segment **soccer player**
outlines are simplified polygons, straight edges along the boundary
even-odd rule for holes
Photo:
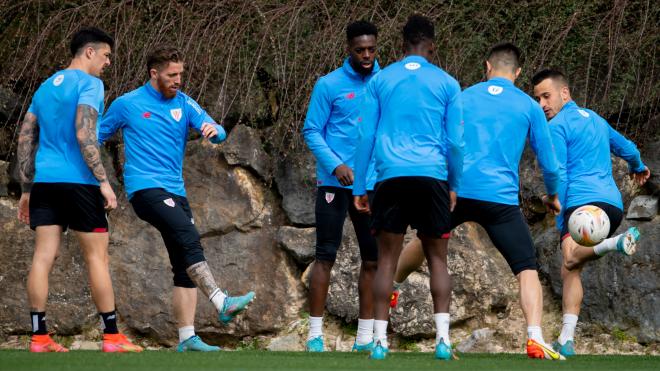
[[[31,307],[32,334],[30,352],[68,352],[66,348],[56,343],[48,334],[45,317],[49,275],[58,253],[62,232],[69,228],[74,231],[80,245],[87,268],[92,297],[103,323],[103,352],[141,352],[142,348],[131,343],[117,328],[114,296],[109,269],[108,245],[109,241],[106,211],[116,208],[116,197],[108,181],[100,156],[96,138],[97,116],[104,111],[104,86],[99,77],[105,68],[110,65],[110,57],[114,43],[113,38],[98,28],[83,28],[75,34],[70,43],[72,59],[66,69],[56,72],[41,85],[34,95],[21,127],[17,154],[22,190],[18,211],[18,218],[36,232],[35,250],[27,282],[28,299]]]
[[[484,228],[495,246],[506,260],[519,283],[520,300],[527,327],[527,353],[530,358],[560,359],[560,355],[544,342],[541,329],[542,309],[542,290],[537,271],[536,253],[531,236],[518,202],[519,182],[518,169],[525,143],[528,138],[542,168],[547,192],[546,205],[555,213],[561,209],[558,201],[559,167],[553,148],[549,128],[540,106],[532,99],[513,84],[521,72],[519,48],[510,43],[500,43],[491,48],[485,61],[487,81],[479,83],[467,89],[462,93],[466,148],[463,170],[463,176],[456,206],[451,216],[451,229],[467,221],[477,222]],[[411,241],[400,258],[394,288],[424,261],[418,241]]]
[[[637,242],[640,237],[639,231],[634,227],[619,235],[612,237],[623,218],[623,205],[621,195],[613,179],[610,152],[628,162],[631,177],[642,186],[650,176],[650,170],[643,164],[638,150],[635,145],[615,130],[601,117],[589,109],[581,108],[572,100],[568,81],[565,75],[558,70],[546,69],[539,72],[533,77],[534,95],[539,101],[549,122],[554,145],[560,165],[560,178],[559,193],[560,201],[565,208],[561,214],[556,217],[557,227],[561,232],[561,244],[563,259],[561,274],[563,282],[562,304],[563,308],[563,326],[557,342],[553,344],[560,353],[566,356],[574,355],[574,333],[583,296],[580,274],[586,262],[597,259],[610,252],[615,251],[629,256],[635,252]],[[568,220],[574,211],[583,205],[593,205],[602,209],[609,216],[610,228],[608,238],[596,246],[588,247],[579,245],[573,240],[568,232]]]
[[[376,234],[378,249],[377,271],[374,280],[374,346],[370,358],[383,360],[389,351],[386,333],[389,315],[388,300],[394,271],[408,225],[416,229],[428,261],[431,274],[431,292],[434,303],[434,318],[438,319],[448,315],[450,284],[446,265],[447,241],[440,237],[449,231],[450,201],[453,206],[462,170],[463,154],[463,133],[459,83],[440,68],[428,61],[434,53],[434,26],[428,18],[413,14],[403,28],[405,58],[384,69],[369,82],[367,89],[367,102],[360,129],[360,143],[356,154],[355,181],[353,190],[355,207],[359,211],[372,213],[371,227]],[[378,183],[371,208],[367,191],[367,170],[373,153]],[[447,335],[438,325],[436,356],[446,359],[452,356],[447,343]]]
[[[358,21],[348,25],[346,29],[348,57],[344,61],[343,66],[318,80],[313,91],[303,131],[304,138],[317,161],[317,196],[315,209],[316,221],[316,253],[310,277],[310,326],[306,349],[311,352],[322,352],[324,347],[322,326],[323,314],[329,286],[330,275],[342,238],[344,220],[349,213],[358,241],[362,263],[358,282],[359,296],[359,314],[357,335],[352,351],[370,351],[373,344],[373,307],[372,282],[376,270],[377,252],[376,242],[370,232],[368,215],[357,212],[352,203],[353,165],[357,144],[358,126],[362,120],[361,111],[368,81],[380,70],[376,59],[377,27],[367,21]],[[375,179],[372,164],[368,177],[367,190],[373,190]]]
[[[179,344],[176,351],[219,351],[219,347],[206,345],[195,333],[194,322],[198,286],[217,309],[219,321],[226,325],[254,299],[253,291],[238,297],[229,297],[219,289],[204,256],[200,239],[186,195],[183,177],[183,162],[189,127],[195,129],[214,144],[226,139],[226,132],[195,101],[179,90],[184,70],[183,53],[172,47],[156,47],[147,57],[147,71],[150,79],[145,85],[118,98],[111,105],[100,124],[99,142],[102,143],[113,135],[118,129],[122,129],[125,149],[124,181],[129,200],[138,217],[152,225],[160,232],[168,252],[173,274],[173,305],[179,333]]]

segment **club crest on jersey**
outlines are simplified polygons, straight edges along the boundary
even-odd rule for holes
[[[349,101],[350,100],[354,99],[356,95],[355,94],[354,92],[351,92],[347,94],[346,97]]]
[[[589,116],[589,113],[581,109],[579,109],[577,110],[580,115],[586,118],[590,117]]]
[[[492,85],[488,87],[488,92],[492,95],[498,95],[502,93],[503,92],[503,88],[499,86]]]
[[[64,79],[64,75],[63,74],[59,74],[53,81],[53,85],[56,86],[60,86],[62,83]]]
[[[178,122],[180,121],[182,116],[182,112],[181,108],[176,108],[178,109],[171,109],[170,112],[172,117]]]
[[[328,204],[332,202],[334,199],[335,195],[334,193],[326,192],[325,195],[325,199]]]
[[[416,62],[409,62],[404,65],[405,68],[412,71],[412,70],[416,70],[420,68],[421,66],[421,64]]]
[[[175,203],[173,199],[172,198],[168,198],[163,201],[167,206],[171,207],[175,207]]]

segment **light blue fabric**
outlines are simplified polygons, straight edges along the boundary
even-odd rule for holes
[[[35,93],[28,111],[36,115],[39,128],[39,144],[35,160],[35,175],[34,182],[54,183],[59,182],[98,185],[98,182],[82,157],[80,146],[77,140],[75,122],[78,105],[87,105],[94,109],[101,117],[104,107],[104,87],[101,80],[80,70],[71,69],[59,71],[46,80]]]
[[[320,78],[314,87],[302,133],[316,160],[317,185],[339,187],[351,189],[352,186],[342,186],[333,174],[337,166],[344,164],[353,169],[359,126],[362,121],[361,113],[364,109],[366,86],[370,79],[379,72],[378,62],[374,61],[374,67],[371,75],[363,76],[354,70],[346,57],[342,67]],[[372,162],[368,169],[367,189],[372,190],[376,180]]]
[[[553,147],[548,124],[541,107],[530,97],[519,89],[508,79],[497,77],[468,88],[462,93],[465,134],[465,152],[462,184],[458,195],[461,197],[518,206],[519,180],[519,164],[526,140],[528,138],[543,171],[547,194],[557,194],[559,182],[559,167]]]
[[[430,63],[422,56],[409,56],[384,69],[369,82],[367,89],[367,99],[366,110],[360,128],[360,142],[357,152],[353,195],[362,195],[366,193],[367,170],[370,159],[374,156],[378,182],[391,178],[409,176],[424,176],[448,181],[451,189],[455,191],[459,189],[463,163],[463,129],[460,87],[457,81],[440,68]]]
[[[588,109],[578,107],[575,102],[571,101],[564,105],[562,109],[549,123],[555,149],[560,166],[560,174],[559,197],[563,209],[593,202],[605,202],[623,210],[622,198],[612,175],[612,166],[610,152],[627,161],[631,172],[642,172],[645,167],[636,146],[615,130],[602,118],[594,112]],[[560,231],[563,226],[563,211],[557,218],[557,227]]]
[[[113,135],[117,130],[122,129],[125,149],[124,182],[129,199],[138,190],[150,188],[162,188],[169,192],[186,197],[183,175],[183,163],[189,127],[199,131],[203,123],[209,123],[215,125],[218,131],[217,143],[227,137],[224,129],[219,125],[191,98],[179,91],[174,98],[167,99],[148,83],[143,86],[116,99],[110,106],[99,127],[99,142],[102,143]]]

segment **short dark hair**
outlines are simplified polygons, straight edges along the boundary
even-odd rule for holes
[[[70,49],[72,56],[76,56],[87,44],[92,43],[105,43],[109,45],[112,50],[114,47],[114,39],[108,34],[104,31],[98,28],[94,27],[85,27],[76,32],[72,38],[70,44]]]
[[[567,78],[564,73],[557,69],[550,68],[546,68],[537,72],[532,78],[532,83],[534,87],[539,84],[543,81],[547,79],[551,79],[561,83],[569,87],[569,82]]]
[[[346,29],[346,33],[347,41],[351,41],[353,38],[364,35],[372,35],[377,38],[378,34],[378,30],[376,26],[370,22],[363,20],[358,20],[347,25]]]
[[[507,42],[502,42],[491,47],[488,54],[487,59],[494,68],[499,69],[507,68],[515,72],[518,67],[519,69],[521,62],[521,53],[518,47],[516,47],[513,43]]]
[[[154,68],[158,70],[166,66],[171,62],[177,63],[179,62],[183,62],[183,56],[181,52],[177,48],[169,46],[160,45],[155,47],[149,54],[147,57],[147,71],[149,75],[150,70]]]
[[[408,45],[417,45],[424,41],[433,41],[435,37],[434,25],[429,18],[416,14],[409,17],[403,28],[403,40]]]

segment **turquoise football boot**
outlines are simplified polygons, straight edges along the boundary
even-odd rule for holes
[[[553,349],[557,352],[558,352],[565,357],[570,357],[576,355],[576,353],[574,349],[574,341],[570,340],[568,340],[562,345],[557,341],[556,340],[553,344]]]
[[[251,291],[246,294],[242,296],[234,297],[227,296],[225,299],[222,310],[219,313],[218,318],[221,323],[226,324],[230,322],[233,318],[241,312],[245,310],[255,297],[255,293]]]
[[[213,346],[206,344],[199,336],[195,335],[191,337],[178,344],[176,351],[179,352],[195,351],[202,352],[212,352],[219,351],[222,349],[217,346]]]
[[[361,345],[356,342],[358,341],[355,341],[352,347],[351,352],[371,352],[374,346],[374,342],[372,341],[369,343]]]
[[[633,255],[636,251],[636,242],[640,239],[641,235],[639,231],[636,227],[630,227],[618,240],[616,246],[618,251],[623,254],[628,256]]]
[[[446,344],[445,343],[443,338],[442,337],[436,346],[435,351],[435,357],[436,359],[445,360],[451,360],[452,356],[452,351],[451,347]]]
[[[324,343],[322,335],[308,340],[306,344],[306,348],[307,352],[324,352]]]
[[[384,360],[387,356],[389,350],[383,346],[382,345],[380,341],[379,340],[373,348],[372,347],[371,353],[369,358],[375,360]]]

